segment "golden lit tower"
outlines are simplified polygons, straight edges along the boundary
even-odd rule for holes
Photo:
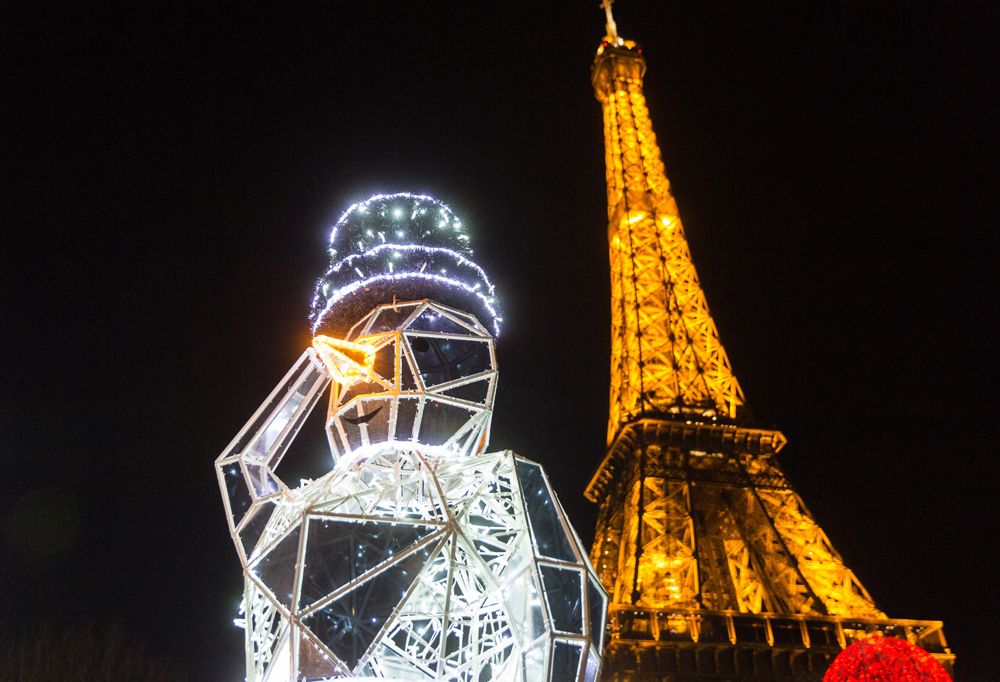
[[[612,312],[610,406],[607,453],[585,491],[586,498],[600,504],[592,559],[611,598],[605,680],[819,679],[834,656],[849,643],[876,632],[918,643],[949,667],[953,661],[939,622],[888,619],[842,559],[786,479],[775,457],[787,441],[781,432],[749,424],[744,395],[730,365],[698,279],[649,117],[642,86],[646,63],[636,43],[619,38],[608,0],[604,0],[608,32],[597,52],[591,73],[595,93],[603,108],[607,179]]]

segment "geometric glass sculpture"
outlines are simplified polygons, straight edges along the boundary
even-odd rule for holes
[[[471,260],[459,222],[445,205],[426,197],[389,194],[351,207],[335,228],[330,253],[336,259],[318,285],[313,318],[315,339],[218,459],[216,468],[231,533],[246,577],[240,623],[245,629],[248,681],[345,679],[561,681],[597,679],[608,599],[541,466],[507,451],[486,454],[497,379],[494,333],[479,320],[498,323],[490,280]],[[323,392],[332,384],[325,425],[334,467],[325,475],[290,488],[278,475],[280,463]],[[417,235],[420,244],[392,244],[392,235]],[[438,293],[450,302],[461,300],[475,313],[436,301]]]
[[[606,607],[605,595],[540,466],[508,451],[471,457],[443,456],[432,448],[385,443],[295,490],[285,489],[281,499],[259,503],[268,527],[251,531],[259,540],[252,546],[238,545],[249,559],[244,609],[252,613],[246,628],[249,643],[272,640],[272,646],[251,657],[248,679],[330,679],[354,676],[402,679],[489,679],[532,680],[549,670],[553,680],[593,680],[597,670],[582,663],[589,656],[598,661]],[[267,613],[278,613],[279,627],[268,620]],[[314,678],[305,668],[321,670]]]

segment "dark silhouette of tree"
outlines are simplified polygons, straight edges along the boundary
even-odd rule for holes
[[[145,643],[130,636],[120,622],[109,623],[86,623],[63,627],[45,623],[28,627],[18,634],[0,635],[0,679],[12,682],[132,682],[182,682],[188,677],[175,662],[155,657]]]

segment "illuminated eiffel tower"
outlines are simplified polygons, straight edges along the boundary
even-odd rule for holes
[[[604,0],[608,28],[592,67],[593,87],[603,109],[607,178],[612,310],[610,412],[607,452],[584,494],[600,506],[591,558],[611,598],[604,680],[819,680],[834,657],[848,644],[876,632],[905,639],[927,649],[950,671],[953,661],[940,622],[888,619],[843,560],[786,479],[775,457],[787,441],[781,432],[749,424],[743,392],[730,366],[697,276],[651,124],[642,85],[646,65],[639,46],[618,36],[609,0]]]

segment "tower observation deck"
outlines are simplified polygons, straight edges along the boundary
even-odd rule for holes
[[[746,411],[744,394],[730,364],[700,285],[642,91],[646,62],[637,43],[620,38],[607,0],[607,33],[592,64],[592,84],[603,111],[608,207],[608,233],[612,313],[610,393],[607,451],[585,491],[586,498],[600,506],[591,557],[610,598],[605,680],[819,680],[834,657],[848,644],[876,633],[903,638],[926,649],[950,671],[953,661],[940,622],[888,619],[845,563],[783,474],[776,457],[787,441],[780,431],[754,426]]]

